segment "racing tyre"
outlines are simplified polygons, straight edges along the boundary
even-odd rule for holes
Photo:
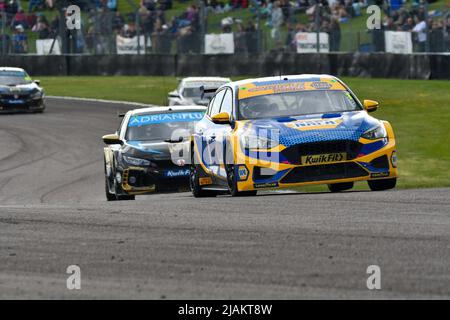
[[[190,174],[190,188],[194,197],[198,198],[203,197],[216,197],[217,193],[211,190],[203,190],[199,182],[199,175],[200,165],[196,164],[195,165],[194,156],[194,152],[192,151],[191,157]],[[193,146],[191,149],[193,150]]]
[[[105,192],[107,201],[113,201],[117,200],[115,194],[110,193],[109,188],[109,186],[108,177],[105,177]]]
[[[369,180],[368,183],[369,186],[372,191],[381,191],[391,189],[393,189],[396,185],[397,178],[391,178],[389,179],[375,180]]]
[[[228,165],[226,166],[228,185],[230,194],[234,197],[241,196],[254,196],[258,195],[256,190],[248,191],[238,191],[237,184],[237,179],[235,173],[235,166],[233,165]]]
[[[352,187],[353,189],[354,183],[352,182],[348,182],[346,183],[342,183],[328,184],[328,188],[330,191],[331,192],[339,192],[351,189]]]

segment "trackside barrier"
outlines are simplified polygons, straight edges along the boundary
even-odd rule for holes
[[[233,55],[85,55],[57,55],[49,56],[27,55],[10,55],[0,57],[0,66],[23,67],[32,75],[53,76],[100,75],[118,75],[201,76],[242,76],[267,76],[283,74],[318,73],[332,74],[340,76],[370,77],[412,79],[450,79],[450,54],[413,54],[409,55],[382,53],[307,53],[303,54],[274,52],[260,55],[245,53]]]

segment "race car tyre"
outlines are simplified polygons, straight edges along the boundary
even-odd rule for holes
[[[346,183],[342,183],[328,184],[328,188],[330,192],[339,192],[351,189],[352,187],[353,189],[354,183],[352,182],[348,182]]]
[[[200,186],[199,179],[199,175],[200,165],[196,164],[194,160],[194,152],[192,152],[191,155],[190,177],[190,188],[192,193],[195,198],[208,197],[216,197],[218,193],[212,190],[202,190],[204,189]],[[192,149],[193,151],[193,147],[191,147]]]
[[[231,195],[231,196],[235,197],[250,196],[254,196],[258,195],[256,190],[248,191],[238,191],[237,183],[237,179],[235,173],[235,166],[233,165],[226,165],[227,176],[229,191]]]
[[[393,189],[396,185],[397,178],[391,178],[389,179],[375,180],[369,180],[368,183],[369,186],[372,191],[381,191],[391,189]]]
[[[113,201],[117,200],[115,194],[110,193],[109,188],[109,186],[108,177],[105,177],[105,192],[107,201]]]

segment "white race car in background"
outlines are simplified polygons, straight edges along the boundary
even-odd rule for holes
[[[177,89],[169,93],[168,98],[168,106],[181,105],[201,105],[206,106],[213,95],[213,93],[203,93],[201,89],[202,85],[205,89],[218,88],[223,85],[232,81],[228,78],[218,77],[189,77],[181,80],[179,84]]]

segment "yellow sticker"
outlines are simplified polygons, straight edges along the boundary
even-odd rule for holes
[[[212,179],[209,177],[205,177],[203,178],[199,178],[199,185],[201,186],[205,185],[209,185],[212,184]]]
[[[294,92],[316,90],[338,90],[345,91],[346,89],[341,83],[333,79],[325,78],[321,78],[320,81],[301,81],[299,78],[299,81],[292,81],[288,82],[281,80],[278,82],[260,85],[256,85],[255,83],[250,83],[239,86],[239,91],[238,98],[239,100],[257,96],[267,95],[281,93]]]

